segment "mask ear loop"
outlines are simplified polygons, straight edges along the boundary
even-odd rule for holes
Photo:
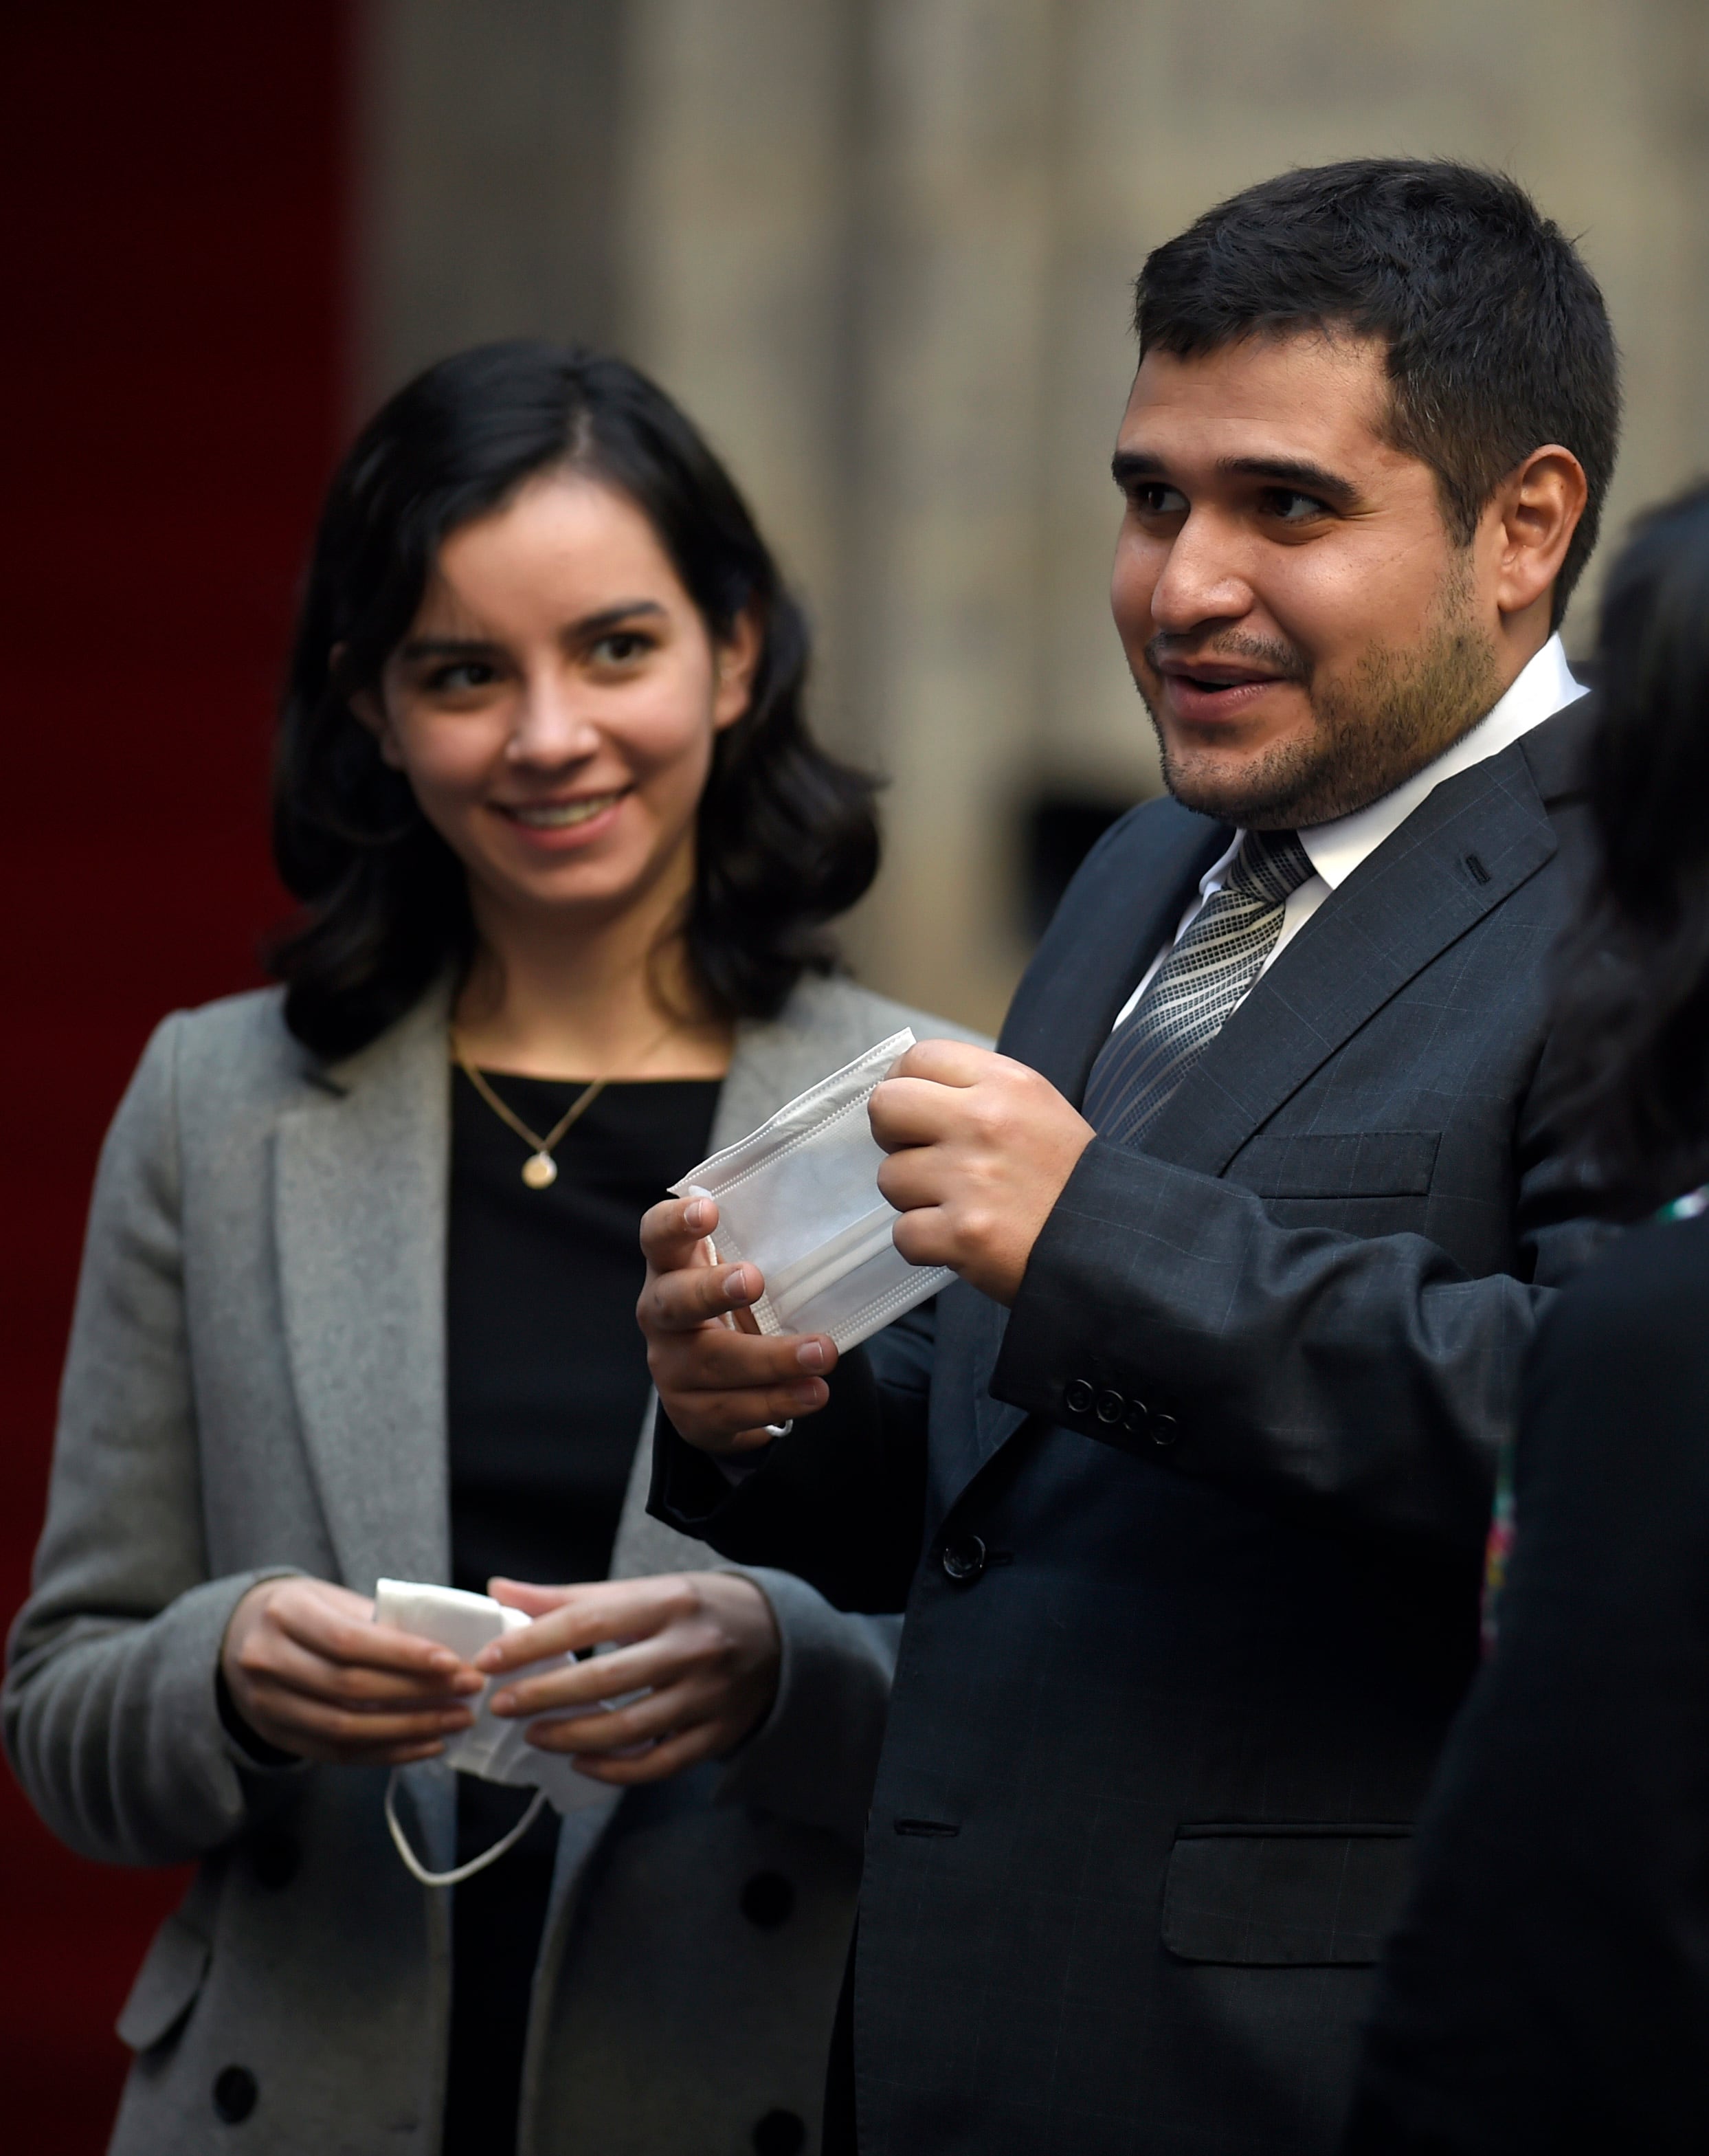
[[[437,1873],[425,1869],[411,1848],[397,1816],[394,1799],[400,1769],[393,1768],[388,1776],[384,1800],[385,1818],[393,1842],[406,1867],[418,1881],[429,1887],[452,1887],[464,1881],[496,1861],[521,1840],[538,1816],[547,1798],[545,1789],[537,1789],[523,1815],[506,1833],[480,1856],[450,1871]]]

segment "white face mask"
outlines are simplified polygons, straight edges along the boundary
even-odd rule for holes
[[[711,1157],[670,1188],[679,1197],[711,1196],[720,1209],[715,1245],[718,1263],[751,1262],[762,1274],[766,1291],[752,1310],[763,1333],[825,1333],[844,1352],[942,1290],[956,1276],[945,1268],[911,1266],[895,1249],[891,1231],[899,1215],[879,1194],[876,1178],[885,1156],[871,1134],[866,1107],[874,1088],[916,1038],[905,1028],[791,1101],[750,1135]]]
[[[570,1756],[542,1751],[526,1742],[526,1732],[537,1722],[567,1720],[578,1714],[606,1712],[624,1702],[613,1700],[581,1709],[558,1709],[526,1721],[495,1716],[488,1706],[492,1684],[470,1701],[475,1717],[470,1727],[446,1742],[443,1763],[489,1781],[536,1789],[536,1796],[516,1825],[483,1855],[452,1871],[434,1874],[424,1868],[410,1847],[397,1820],[394,1800],[396,1770],[388,1782],[385,1803],[387,1824],[403,1861],[416,1877],[429,1885],[454,1885],[486,1867],[519,1840],[548,1799],[561,1814],[597,1803],[609,1794],[605,1786],[575,1771]],[[493,1640],[532,1621],[523,1613],[483,1595],[443,1586],[382,1578],[376,1585],[375,1621],[444,1645],[467,1662]],[[545,1657],[526,1667],[531,1671],[562,1666],[579,1658],[567,1654]]]

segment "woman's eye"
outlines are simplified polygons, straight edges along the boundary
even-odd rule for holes
[[[427,686],[432,693],[444,694],[464,693],[490,685],[496,678],[495,670],[488,663],[473,660],[450,663],[434,670],[428,677]]]
[[[622,665],[631,663],[653,647],[651,639],[638,631],[613,631],[600,638],[592,648],[592,654],[599,663]]]

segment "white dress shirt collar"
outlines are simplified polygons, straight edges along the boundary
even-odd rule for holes
[[[1531,730],[1587,692],[1570,671],[1558,634],[1552,635],[1486,716],[1440,755],[1388,794],[1347,815],[1297,834],[1319,876],[1332,891],[1336,889],[1416,809],[1439,783],[1508,747]]]

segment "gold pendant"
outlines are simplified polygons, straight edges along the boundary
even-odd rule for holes
[[[527,1158],[521,1169],[522,1180],[532,1190],[543,1190],[552,1186],[557,1178],[558,1170],[556,1163],[550,1155],[542,1151],[536,1151]]]

